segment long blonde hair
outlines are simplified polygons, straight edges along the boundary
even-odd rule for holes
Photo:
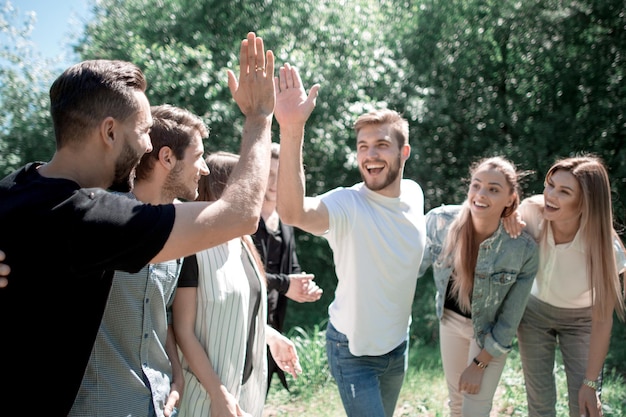
[[[580,207],[581,217],[579,232],[584,243],[587,268],[592,293],[593,307],[602,319],[610,317],[615,309],[619,318],[624,320],[624,303],[618,270],[613,245],[614,237],[621,242],[613,226],[613,216],[610,181],[607,171],[601,159],[592,155],[585,155],[558,160],[552,165],[545,177],[546,183],[558,171],[562,170],[571,173],[579,183],[581,191]],[[540,237],[541,247],[547,247],[546,243],[548,227],[543,227]],[[546,226],[551,226],[548,220]]]
[[[463,202],[460,212],[450,226],[444,244],[441,259],[450,263],[453,268],[452,279],[451,295],[456,298],[459,306],[466,313],[471,311],[471,296],[473,289],[475,270],[479,248],[479,244],[474,237],[475,231],[472,221],[472,216],[468,199]],[[520,174],[513,163],[502,157],[497,156],[484,159],[474,163],[470,168],[470,179],[478,170],[485,169],[496,170],[503,174],[510,189],[510,194],[515,194],[515,198],[512,204],[504,209],[501,214],[501,218],[510,216],[518,208],[520,200],[519,183]]]

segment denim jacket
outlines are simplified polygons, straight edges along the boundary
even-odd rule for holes
[[[539,262],[538,246],[534,239],[525,231],[515,240],[506,233],[501,223],[495,233],[480,244],[475,274],[471,305],[471,314],[475,338],[479,346],[496,358],[510,351],[512,342],[525,309]],[[462,207],[458,205],[436,207],[426,214],[427,243],[419,273],[421,277],[429,267],[433,265],[433,274],[437,290],[436,301],[436,311],[438,318],[442,319],[446,292],[453,267],[439,258],[442,252],[446,236],[450,225]]]

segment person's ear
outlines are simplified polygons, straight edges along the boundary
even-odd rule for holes
[[[115,133],[116,123],[114,117],[106,117],[100,124],[99,131],[100,137],[107,146],[112,148],[115,144]]]
[[[159,149],[158,155],[158,159],[161,164],[168,170],[172,170],[176,163],[176,159],[171,148],[167,146],[164,146]]]
[[[411,152],[411,148],[409,144],[404,144],[401,149],[401,153],[402,159],[406,161],[409,157]]]

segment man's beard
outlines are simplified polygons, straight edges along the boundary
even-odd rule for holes
[[[184,165],[182,161],[178,161],[167,176],[162,188],[162,194],[172,201],[177,198],[188,201],[193,201],[198,197],[197,188],[191,189],[185,185],[181,174],[183,171]]]
[[[367,177],[363,173],[364,168],[361,167],[359,171],[362,179],[368,188],[373,191],[378,191],[384,189],[391,184],[397,179],[400,174],[401,159],[399,155],[393,164],[389,166],[388,172],[383,182],[381,183],[375,183],[368,181]]]
[[[115,171],[115,177],[113,183],[109,188],[111,191],[124,192],[130,192],[133,188],[136,167],[141,159],[141,155],[137,155],[127,142],[125,142],[122,154],[116,162]]]

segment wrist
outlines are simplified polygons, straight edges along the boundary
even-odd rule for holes
[[[474,359],[473,357],[473,362],[479,369],[484,370],[488,365],[488,364],[477,359],[477,357],[475,357]]]
[[[584,378],[583,381],[583,386],[585,386],[592,389],[592,390],[597,391],[598,387],[598,385],[597,380],[593,380],[586,378]]]

